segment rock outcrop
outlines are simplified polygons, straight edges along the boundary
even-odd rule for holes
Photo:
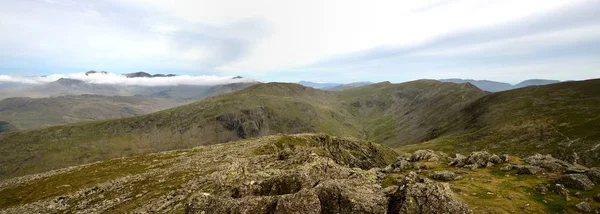
[[[599,184],[600,186],[600,167],[595,167],[588,170],[586,174],[590,180],[596,184]]]
[[[544,169],[548,172],[552,172],[559,173],[565,172],[569,167],[573,167],[573,165],[561,160],[555,158],[548,154],[548,155],[535,154],[535,155],[527,157],[524,160],[527,164],[540,167]]]
[[[582,174],[567,174],[559,177],[555,180],[555,183],[562,184],[567,187],[580,190],[585,190],[585,191],[593,189],[594,185],[594,184],[586,175]]]
[[[464,167],[474,169],[494,166],[495,164],[499,164],[504,163],[508,160],[508,156],[503,156],[501,157],[495,154],[491,154],[485,151],[476,151],[478,152],[473,152],[468,156],[464,156],[457,153],[455,157],[448,165],[459,167]]]
[[[577,210],[584,213],[590,213],[592,212],[592,208],[589,203],[585,202],[581,202],[579,203],[575,206],[576,210]]]
[[[447,183],[437,183],[427,179],[419,178],[414,172],[410,172],[403,180],[397,191],[390,197],[387,213],[406,213],[410,214],[423,213],[473,213],[466,205],[454,198],[451,189]]]
[[[446,181],[451,181],[456,180],[460,178],[460,176],[453,172],[447,171],[435,171],[430,177],[435,180]]]

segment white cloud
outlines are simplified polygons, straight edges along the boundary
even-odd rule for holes
[[[560,11],[571,6],[595,2],[591,0],[514,0],[492,1],[470,0],[379,0],[371,1],[349,0],[308,0],[304,1],[270,0],[241,1],[237,0],[180,0],[176,1],[130,0],[78,1],[32,0],[28,1],[7,1],[0,3],[0,28],[4,33],[0,34],[0,72],[13,68],[28,70],[44,69],[52,71],[94,69],[117,71],[136,70],[178,71],[187,72],[195,71],[224,75],[239,75],[272,79],[281,79],[309,65],[342,55],[383,47],[392,49],[417,46],[447,35],[477,29],[487,29],[508,23],[518,24],[541,14]],[[527,46],[542,47],[553,42],[554,37],[573,44],[578,38],[589,39],[593,36],[570,34],[558,35],[525,35],[521,38],[497,39],[481,44],[471,44],[466,47],[439,47],[419,53],[423,55],[454,55],[479,53],[491,50],[509,54],[537,51]],[[374,69],[381,65],[375,61],[365,66]],[[334,70],[341,72],[350,65],[340,65]],[[597,36],[597,29],[593,29],[592,35]]]
[[[82,72],[81,73],[61,74],[56,74],[44,76],[28,77],[4,75],[0,75],[0,82],[13,82],[31,84],[42,84],[56,81],[62,78],[81,80],[93,84],[111,84],[130,85],[153,86],[184,85],[215,85],[237,83],[247,83],[256,82],[256,80],[249,78],[235,78],[232,76],[225,76],[205,75],[199,76],[185,75],[169,77],[160,77],[148,78],[144,77],[128,78],[126,76],[112,73],[105,73],[107,74],[98,73],[86,75],[86,73]]]

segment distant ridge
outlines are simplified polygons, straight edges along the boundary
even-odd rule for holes
[[[470,83],[485,91],[494,92],[504,91],[513,89],[539,85],[544,85],[558,83],[561,81],[555,80],[532,79],[521,82],[515,85],[512,85],[508,83],[494,81],[486,80],[479,80],[467,79],[453,78],[451,79],[440,79],[439,81],[443,82],[464,83]]]

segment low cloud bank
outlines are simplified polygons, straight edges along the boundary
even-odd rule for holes
[[[128,78],[124,75],[111,73],[97,73],[87,74],[83,72],[80,73],[62,74],[55,74],[51,75],[30,77],[20,76],[0,75],[0,82],[10,82],[28,84],[43,84],[56,81],[62,78],[75,79],[94,84],[112,84],[129,85],[152,86],[185,85],[215,85],[237,83],[246,83],[257,82],[255,79],[231,76],[202,75],[198,76],[186,75],[167,77],[144,77]]]

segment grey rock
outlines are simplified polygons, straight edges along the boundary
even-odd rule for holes
[[[387,212],[392,214],[399,213],[407,213],[411,214],[424,213],[473,213],[467,206],[455,198],[450,187],[447,183],[439,183],[424,179],[418,178],[414,172],[410,172],[404,179],[400,188],[390,197]]]
[[[454,166],[461,167],[465,165],[465,162],[467,158],[466,156],[460,154],[456,154],[454,159],[449,163],[450,166]]]
[[[535,155],[527,157],[524,161],[529,165],[538,166],[545,169],[548,172],[554,172],[561,173],[567,170],[567,168],[572,167],[572,164],[570,164],[564,161],[555,158],[550,155],[546,155],[536,154]]]
[[[511,160],[510,159],[509,155],[505,154],[504,154],[501,156],[500,157],[502,161],[502,162],[507,163]]]
[[[547,189],[546,185],[542,184],[538,184],[535,188],[536,190],[542,194],[546,194],[547,190],[548,192],[548,187]]]
[[[493,154],[488,161],[492,163],[497,164],[504,163],[504,162],[500,157],[495,154]]]
[[[569,191],[565,188],[565,186],[561,184],[555,184],[553,190],[556,194],[566,197],[568,197],[568,195]]]
[[[435,180],[446,181],[451,181],[456,180],[461,177],[456,174],[456,173],[448,171],[435,171],[430,177]]]
[[[564,185],[567,187],[575,189],[587,191],[593,189],[594,185],[594,184],[586,175],[582,174],[567,174],[561,176],[555,180],[555,183],[559,183]]]
[[[478,152],[473,152],[467,157],[466,164],[477,164],[479,168],[480,167],[486,167],[487,163],[490,159],[492,155],[485,151],[482,151]]]
[[[566,172],[567,173],[584,173],[588,172],[589,169],[587,167],[577,164],[572,164],[571,166],[567,167]]]
[[[399,159],[401,160],[398,160],[392,164],[390,165],[392,169],[392,172],[400,172],[405,169],[409,169],[413,166],[412,165],[409,161],[403,159]]]
[[[590,180],[593,180],[591,181],[597,184],[600,184],[600,167],[595,167],[590,169],[589,169],[587,173],[586,174]]]
[[[507,164],[506,166],[500,168],[501,171],[509,171],[513,169],[515,167],[511,164]]]
[[[515,169],[517,169],[517,174],[522,174],[535,175],[540,173],[544,170],[542,168],[537,166],[524,165],[517,165],[519,166],[514,166]]]
[[[437,154],[432,150],[418,150],[414,152],[410,158],[410,159],[412,162],[424,160],[427,161],[440,161],[440,156]]]
[[[591,213],[592,211],[592,209],[589,203],[585,202],[581,202],[575,206],[576,209],[581,212],[586,213]]]

